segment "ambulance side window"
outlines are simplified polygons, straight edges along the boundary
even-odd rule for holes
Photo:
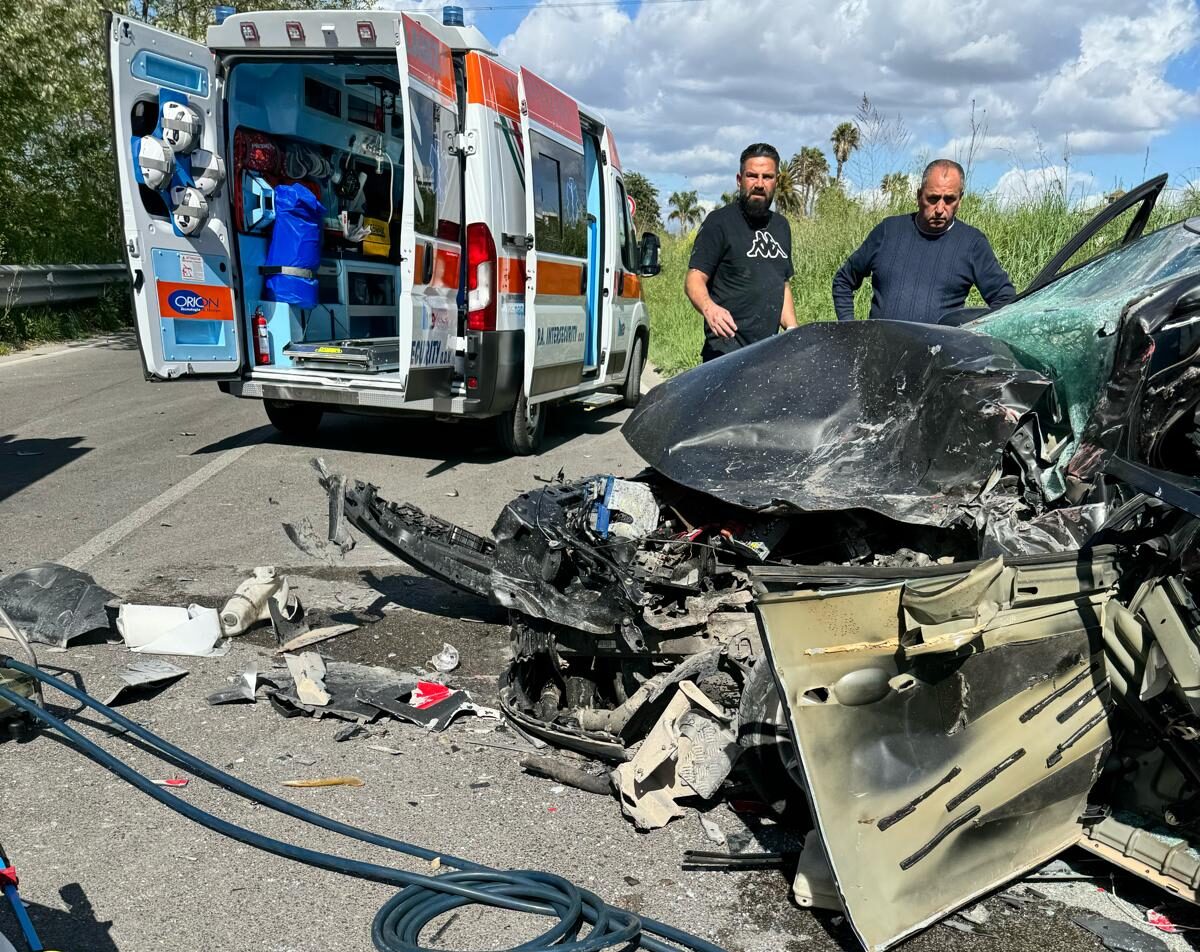
[[[439,107],[428,98],[416,92],[411,92],[410,97],[412,122],[413,166],[416,180],[415,199],[415,228],[418,233],[430,236],[437,235],[439,182],[442,160],[437,131]]]
[[[574,257],[587,257],[586,202],[584,190],[583,156],[536,132],[532,132],[529,147],[533,149],[533,173],[535,236],[539,250]]]
[[[637,273],[637,267],[636,235],[631,219],[626,191],[622,180],[617,180],[619,194],[620,208],[618,215],[619,223],[619,240],[621,248],[622,266],[624,271],[631,273]]]
[[[559,164],[555,159],[536,151],[533,160],[533,178],[535,221],[535,237],[538,247],[550,251],[557,251],[561,246],[562,233],[561,220],[560,187],[560,175]]]

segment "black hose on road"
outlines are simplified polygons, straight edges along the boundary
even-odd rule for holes
[[[514,870],[502,871],[341,823],[242,781],[181,749],[70,684],[12,658],[0,655],[0,665],[30,676],[65,693],[153,747],[159,755],[240,796],[294,818],[353,839],[427,860],[436,860],[459,871],[431,877],[312,850],[259,834],[217,817],[169,793],[30,700],[0,686],[0,697],[57,731],[79,751],[167,807],[209,829],[255,848],[319,868],[403,887],[375,916],[371,938],[379,952],[432,952],[417,945],[422,930],[443,913],[465,905],[478,904],[549,917],[558,921],[549,930],[509,952],[601,952],[613,949],[645,949],[651,952],[724,952],[720,947],[675,928],[608,905],[593,893],[548,872]]]

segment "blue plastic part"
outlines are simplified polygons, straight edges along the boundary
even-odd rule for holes
[[[314,276],[309,278],[286,274],[269,274],[265,282],[268,299],[307,309],[318,305],[318,284],[315,274],[320,263],[324,207],[308,188],[294,184],[278,186],[275,190],[275,222],[267,255],[266,266],[308,269]]]
[[[461,6],[453,5],[447,5],[442,7],[442,22],[444,26],[463,27],[465,24],[464,11]]]
[[[207,70],[196,65],[180,61],[149,50],[141,50],[135,55],[130,67],[132,75],[146,82],[206,98],[209,94],[209,76]]]
[[[251,234],[264,232],[275,222],[275,193],[271,185],[257,172],[243,171],[242,189],[243,221],[245,230]]]
[[[236,7],[229,5],[215,5],[212,9],[215,24],[219,26],[227,19],[237,13]]]
[[[615,476],[608,475],[604,495],[601,501],[597,502],[597,517],[596,530],[604,540],[608,538],[611,521],[611,499],[614,486]]]

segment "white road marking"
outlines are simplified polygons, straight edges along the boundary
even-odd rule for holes
[[[100,338],[94,342],[86,344],[66,347],[46,353],[40,353],[29,356],[14,359],[0,358],[0,370],[30,362],[42,360],[96,348],[97,346],[110,343],[117,338]]]
[[[173,504],[225,469],[252,449],[256,443],[231,448],[188,477],[168,489],[60,560],[66,566],[78,569],[106,551]]]

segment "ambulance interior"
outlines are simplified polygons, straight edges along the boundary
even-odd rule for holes
[[[244,313],[255,362],[288,368],[386,374],[399,368],[400,223],[404,185],[403,101],[396,62],[300,62],[247,60],[234,64],[229,74],[227,123],[232,211],[243,289]],[[418,222],[436,214],[436,156],[416,145],[429,161],[415,163],[418,182],[425,185],[414,194]],[[436,122],[418,122],[413,133],[436,128]]]

